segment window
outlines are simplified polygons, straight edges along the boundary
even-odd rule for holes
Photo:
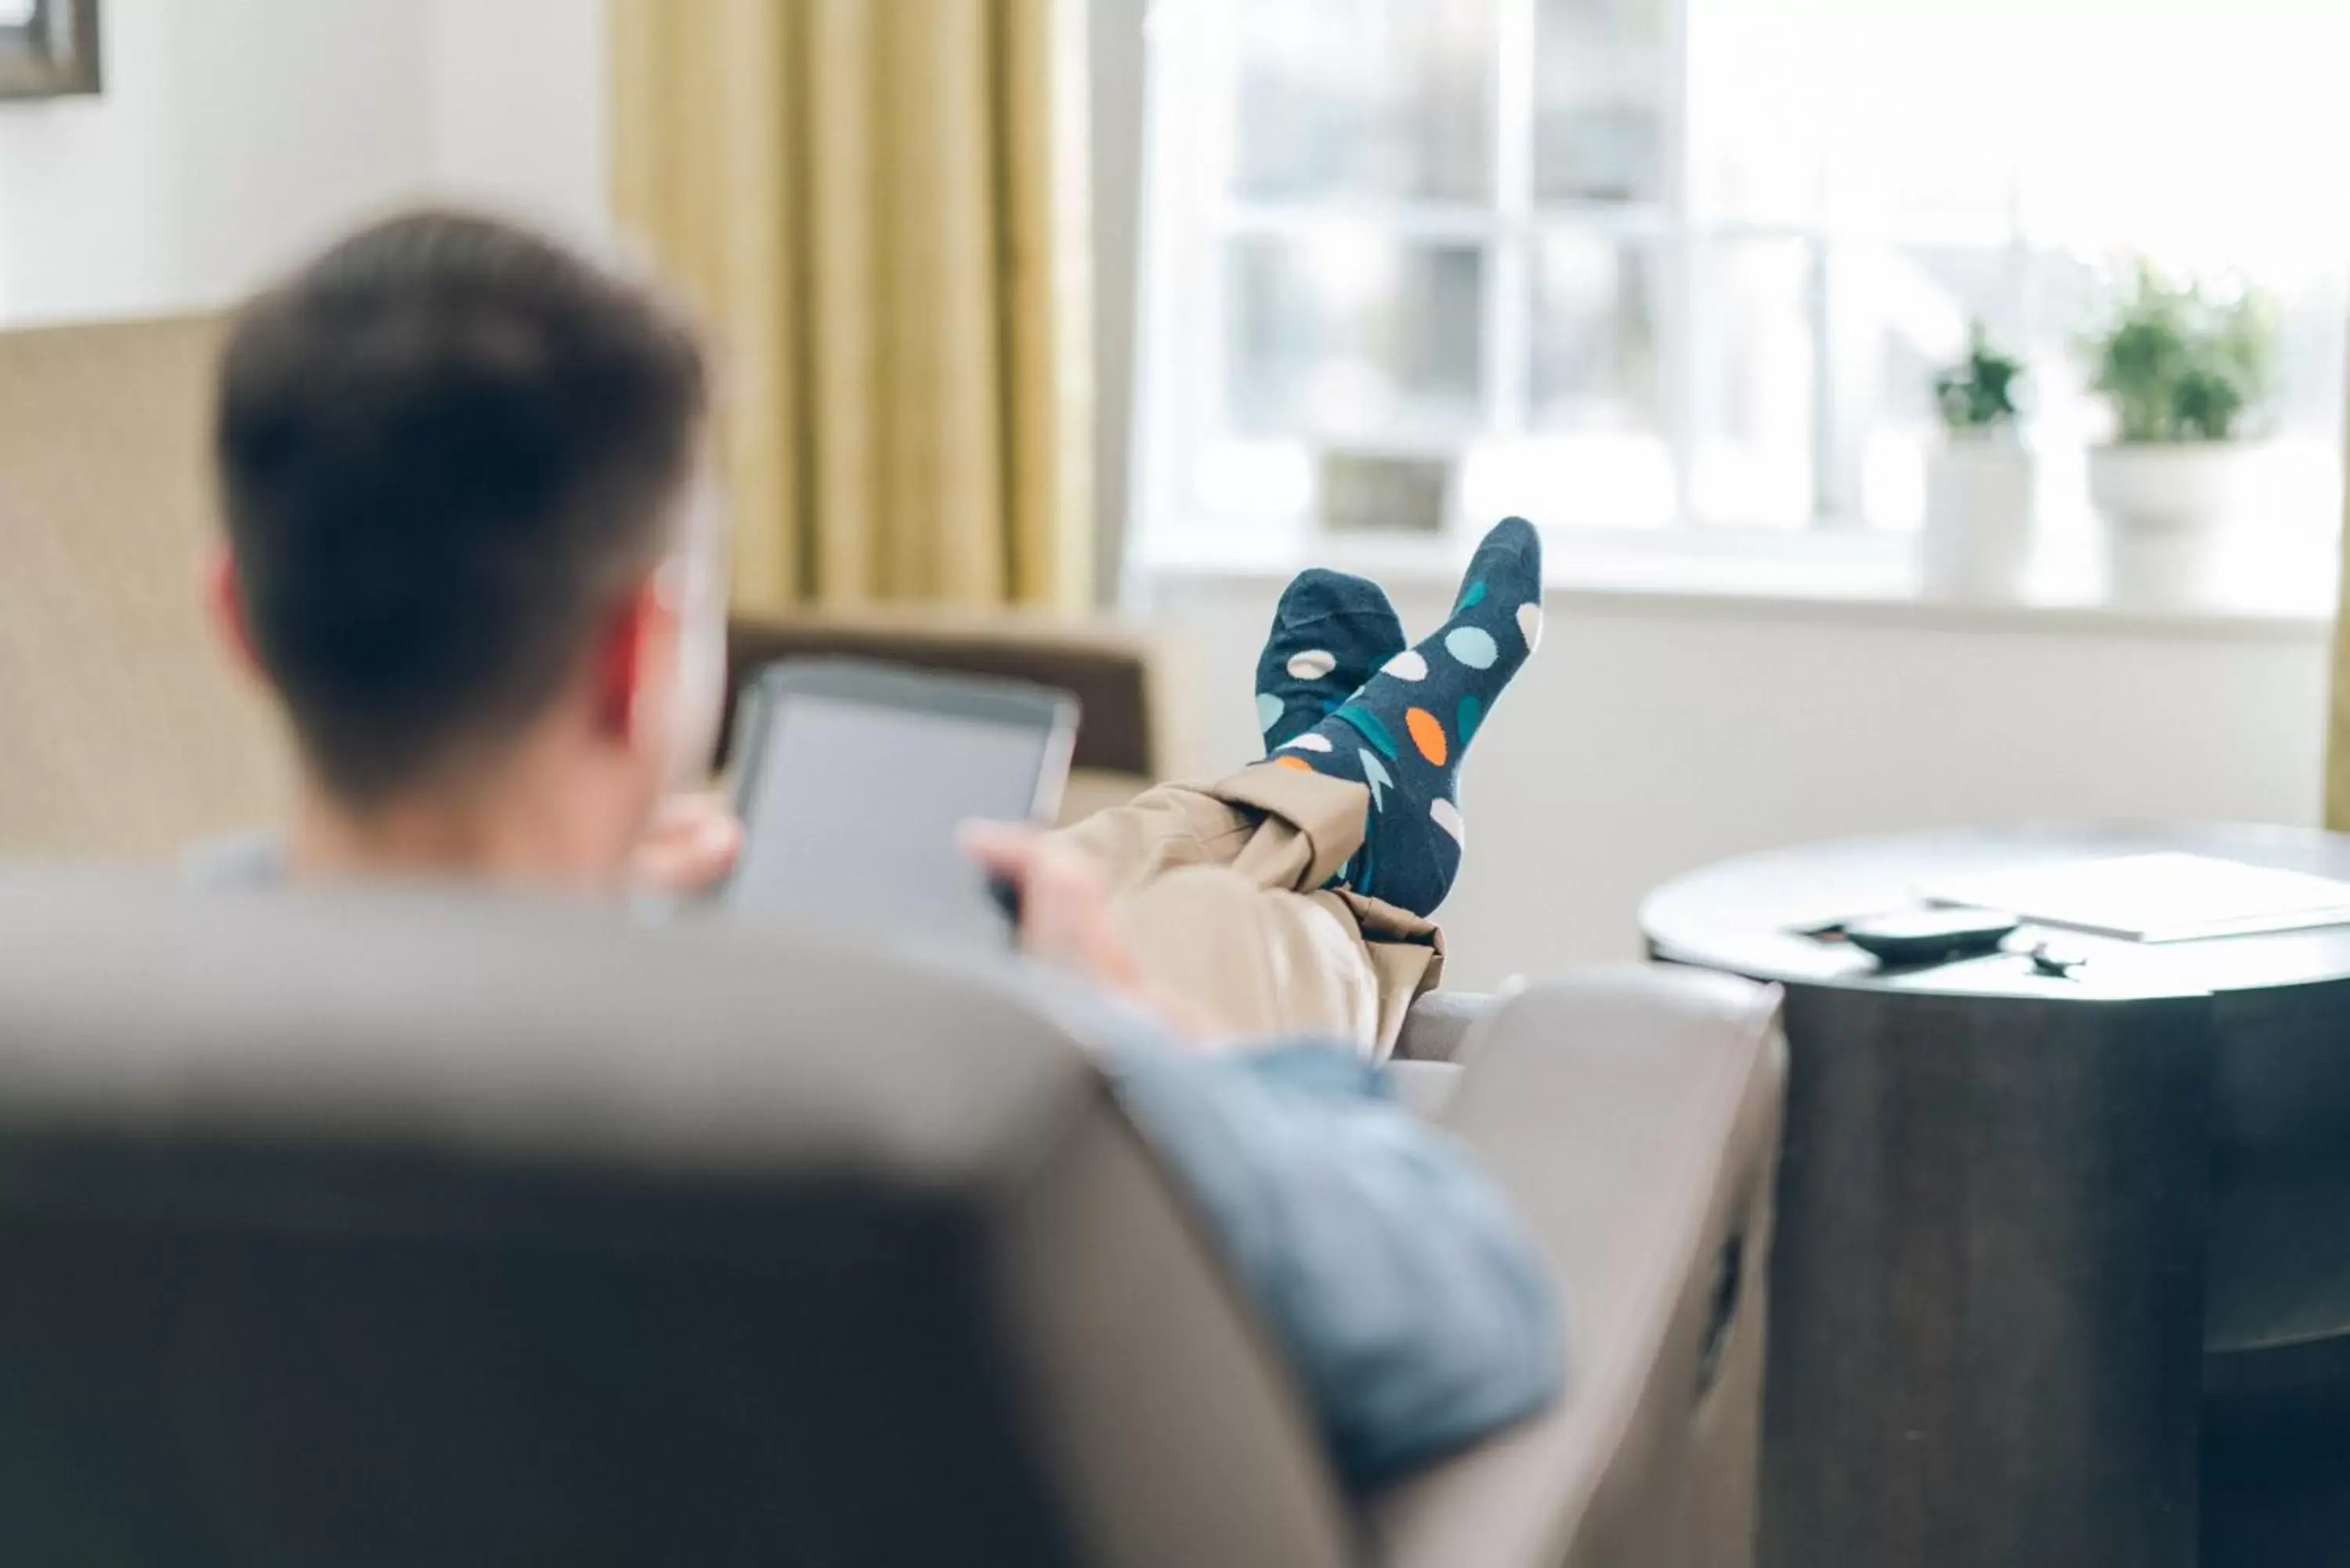
[[[2334,78],[2350,50],[2350,8],[2291,0],[1159,0],[1155,13],[1154,306],[1146,356],[1146,502],[1153,527],[1295,524],[1315,515],[1321,460],[1334,452],[1456,463],[1458,506],[1471,518],[1523,509],[1552,526],[1907,529],[1918,524],[1933,422],[1928,383],[1977,318],[2031,361],[2039,398],[2030,428],[2058,506],[2079,505],[2079,455],[2105,428],[2079,351],[2107,279],[2132,253],[2210,277],[2246,276],[2279,299],[2285,348],[2269,467],[2274,507],[2303,520],[2334,516],[2341,495],[2346,171],[2350,101]]]

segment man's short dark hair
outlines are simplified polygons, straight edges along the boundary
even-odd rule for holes
[[[545,711],[620,592],[666,553],[695,461],[706,396],[703,359],[692,329],[651,295],[538,236],[493,219],[426,212],[389,221],[348,239],[244,309],[226,348],[221,379],[215,443],[226,518],[252,641],[284,699],[307,761],[324,786],[352,805],[373,805]]]

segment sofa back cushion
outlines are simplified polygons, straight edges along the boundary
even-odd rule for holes
[[[236,675],[201,624],[198,569],[214,536],[214,508],[206,448],[213,372],[223,327],[210,317],[0,333],[0,855],[159,857],[207,835],[278,816],[290,793],[290,756],[262,696]]]
[[[77,873],[0,878],[0,1504],[15,1561],[182,1568],[741,1564],[1337,1563],[1342,1512],[1281,1367],[1080,1047],[1001,985],[792,930],[715,920],[648,931],[597,911],[493,906],[435,895],[203,894]]]

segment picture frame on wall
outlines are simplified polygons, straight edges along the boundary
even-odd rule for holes
[[[0,100],[24,100],[99,93],[102,86],[98,0],[0,0]]]

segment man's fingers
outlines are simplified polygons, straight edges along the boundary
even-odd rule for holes
[[[1045,838],[1038,830],[1020,825],[974,820],[962,824],[957,835],[963,851],[993,876],[1025,885],[1037,862]]]
[[[743,843],[743,827],[721,798],[698,794],[665,802],[633,859],[633,869],[639,885],[682,895],[705,889],[728,876],[739,857]]]
[[[1087,924],[1107,899],[1097,867],[1082,853],[1033,826],[995,823],[968,823],[960,833],[965,851],[993,876],[1019,885],[1033,922],[1056,919]]]
[[[742,825],[729,815],[702,818],[681,832],[675,843],[664,846],[678,874],[697,886],[705,885],[731,873],[744,843]]]

